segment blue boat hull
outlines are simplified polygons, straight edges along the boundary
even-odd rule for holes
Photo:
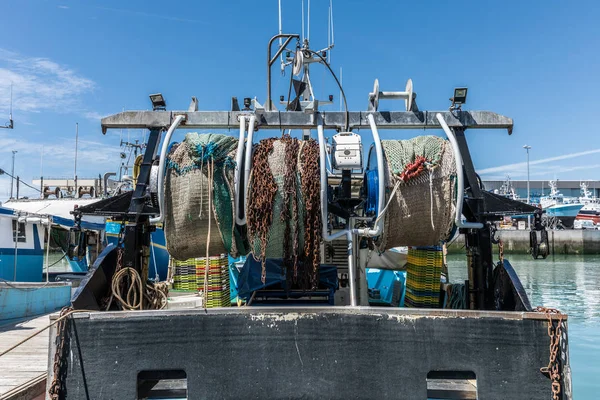
[[[564,227],[568,228],[572,228],[574,224],[574,221],[584,204],[563,204],[550,207],[545,210],[548,216],[555,217],[559,219]]]
[[[553,216],[560,217],[571,217],[575,218],[583,206],[583,204],[568,204],[564,205],[557,205],[546,209],[546,213]]]
[[[67,282],[33,283],[12,282],[0,282],[0,322],[50,313],[70,304],[71,294],[71,284]]]

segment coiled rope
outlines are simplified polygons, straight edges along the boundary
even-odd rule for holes
[[[122,267],[122,256],[123,250],[119,247],[117,259],[117,269],[113,276],[111,284],[111,293],[105,310],[110,310],[113,300],[115,300],[122,310],[164,309],[167,305],[168,289],[166,283],[148,281],[144,284],[139,272],[133,268],[129,267]]]

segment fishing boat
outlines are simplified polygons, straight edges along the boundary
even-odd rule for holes
[[[576,218],[579,220],[589,220],[596,224],[600,224],[600,200],[591,193],[586,182],[581,182],[580,185],[581,191],[581,195],[579,198],[579,202],[583,204],[583,206],[579,211]]]
[[[47,216],[16,211],[12,209],[0,206],[0,324],[13,320],[52,312],[68,305],[71,297],[71,286],[69,282],[51,283],[44,279],[44,232],[50,223]]]
[[[550,191],[549,195],[540,197],[540,204],[542,208],[550,218],[551,217],[556,218],[566,228],[572,228],[575,219],[580,211],[585,206],[579,200],[578,198],[564,196],[557,188],[557,182],[554,180],[549,181]]]
[[[0,321],[33,316],[54,311],[69,304],[72,286],[76,286],[78,281],[84,277],[88,269],[100,252],[105,247],[102,243],[104,224],[95,217],[86,217],[78,223],[86,234],[86,243],[81,242],[69,248],[69,229],[75,225],[71,211],[78,205],[91,204],[95,199],[11,199],[0,206]]]
[[[533,308],[513,267],[500,250],[498,263],[494,261],[495,225],[504,215],[535,214],[531,236],[545,235],[537,208],[484,190],[474,170],[464,130],[502,129],[512,133],[513,119],[488,111],[465,110],[467,88],[456,88],[448,111],[419,110],[411,79],[399,90],[381,90],[378,79],[366,97],[366,110],[349,110],[341,84],[328,61],[334,43],[314,51],[307,37],[281,31],[268,42],[266,97],[244,98],[243,107],[233,97],[230,110],[200,111],[195,97],[187,110],[168,110],[162,93],[151,94],[152,111],[125,111],[101,119],[103,133],[111,129],[149,129],[148,140],[134,190],[74,210],[76,222],[84,215],[106,216],[122,222],[116,243],[105,248],[71,299],[73,311],[65,310],[53,328],[48,376],[51,395],[81,398],[341,398],[549,398],[571,399],[566,316],[552,310]],[[465,235],[467,282],[452,284],[442,279],[444,245],[456,234]],[[154,282],[148,267],[153,233],[161,223],[174,266],[172,282]],[[342,111],[325,110],[332,97],[321,102],[313,92],[308,69],[323,66],[340,88],[345,106]],[[288,69],[291,95],[273,101],[271,68],[278,60],[282,69]],[[244,256],[237,285],[241,302],[230,307],[229,257]],[[380,130],[439,130],[445,137],[421,135],[405,140],[380,140]],[[239,131],[239,136],[214,133],[188,133],[181,143],[170,143],[176,129]],[[184,305],[171,297],[168,288],[192,292]],[[407,253],[397,252],[398,261],[377,257],[403,245]],[[390,111],[381,106],[387,100],[397,100]],[[258,129],[266,139],[255,141]],[[539,372],[549,365],[550,375]]]

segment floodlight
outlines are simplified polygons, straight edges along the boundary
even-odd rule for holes
[[[452,99],[453,105],[461,105],[466,103],[468,88],[464,87],[462,88],[455,88],[454,91],[454,95]]]
[[[152,94],[149,96],[152,103],[153,109],[153,111],[162,110],[166,110],[166,103],[162,94],[160,93],[156,93],[158,94]]]

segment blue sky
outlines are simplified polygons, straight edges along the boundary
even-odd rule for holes
[[[0,168],[10,170],[11,150],[17,150],[16,173],[29,182],[41,174],[41,151],[43,146],[43,175],[72,177],[75,125],[78,121],[80,135],[78,176],[94,176],[118,168],[120,131],[101,135],[99,118],[126,109],[148,109],[148,93],[163,92],[170,109],[186,109],[191,96],[198,96],[201,109],[228,109],[231,96],[265,98],[265,56],[267,39],[277,33],[277,1],[131,1],[17,0],[3,2],[3,21],[0,28],[0,120],[8,119],[9,88],[12,81],[14,130],[0,130]],[[511,137],[504,131],[471,131],[467,133],[475,165],[485,178],[526,178],[524,143],[531,145],[531,179],[600,179],[600,141],[598,137],[597,103],[600,92],[600,27],[600,5],[593,1],[579,1],[576,7],[565,1],[496,1],[424,2],[334,0],[335,47],[331,62],[336,71],[343,67],[343,83],[351,110],[364,110],[375,78],[379,78],[382,90],[401,90],[409,77],[413,79],[420,109],[438,110],[446,108],[454,86],[469,86],[468,109],[491,110],[514,118],[515,128]],[[327,0],[311,0],[311,44],[318,49],[327,43]],[[300,32],[300,0],[282,0],[284,31]],[[324,71],[313,70],[313,82],[318,93],[339,95],[334,83]],[[276,97],[287,92],[287,77],[275,80],[273,93]],[[8,196],[10,179],[0,176],[0,201]],[[142,138],[141,131],[122,132],[125,138]],[[401,104],[382,103],[381,109],[401,108]],[[420,132],[401,132],[394,137],[408,138]]]

